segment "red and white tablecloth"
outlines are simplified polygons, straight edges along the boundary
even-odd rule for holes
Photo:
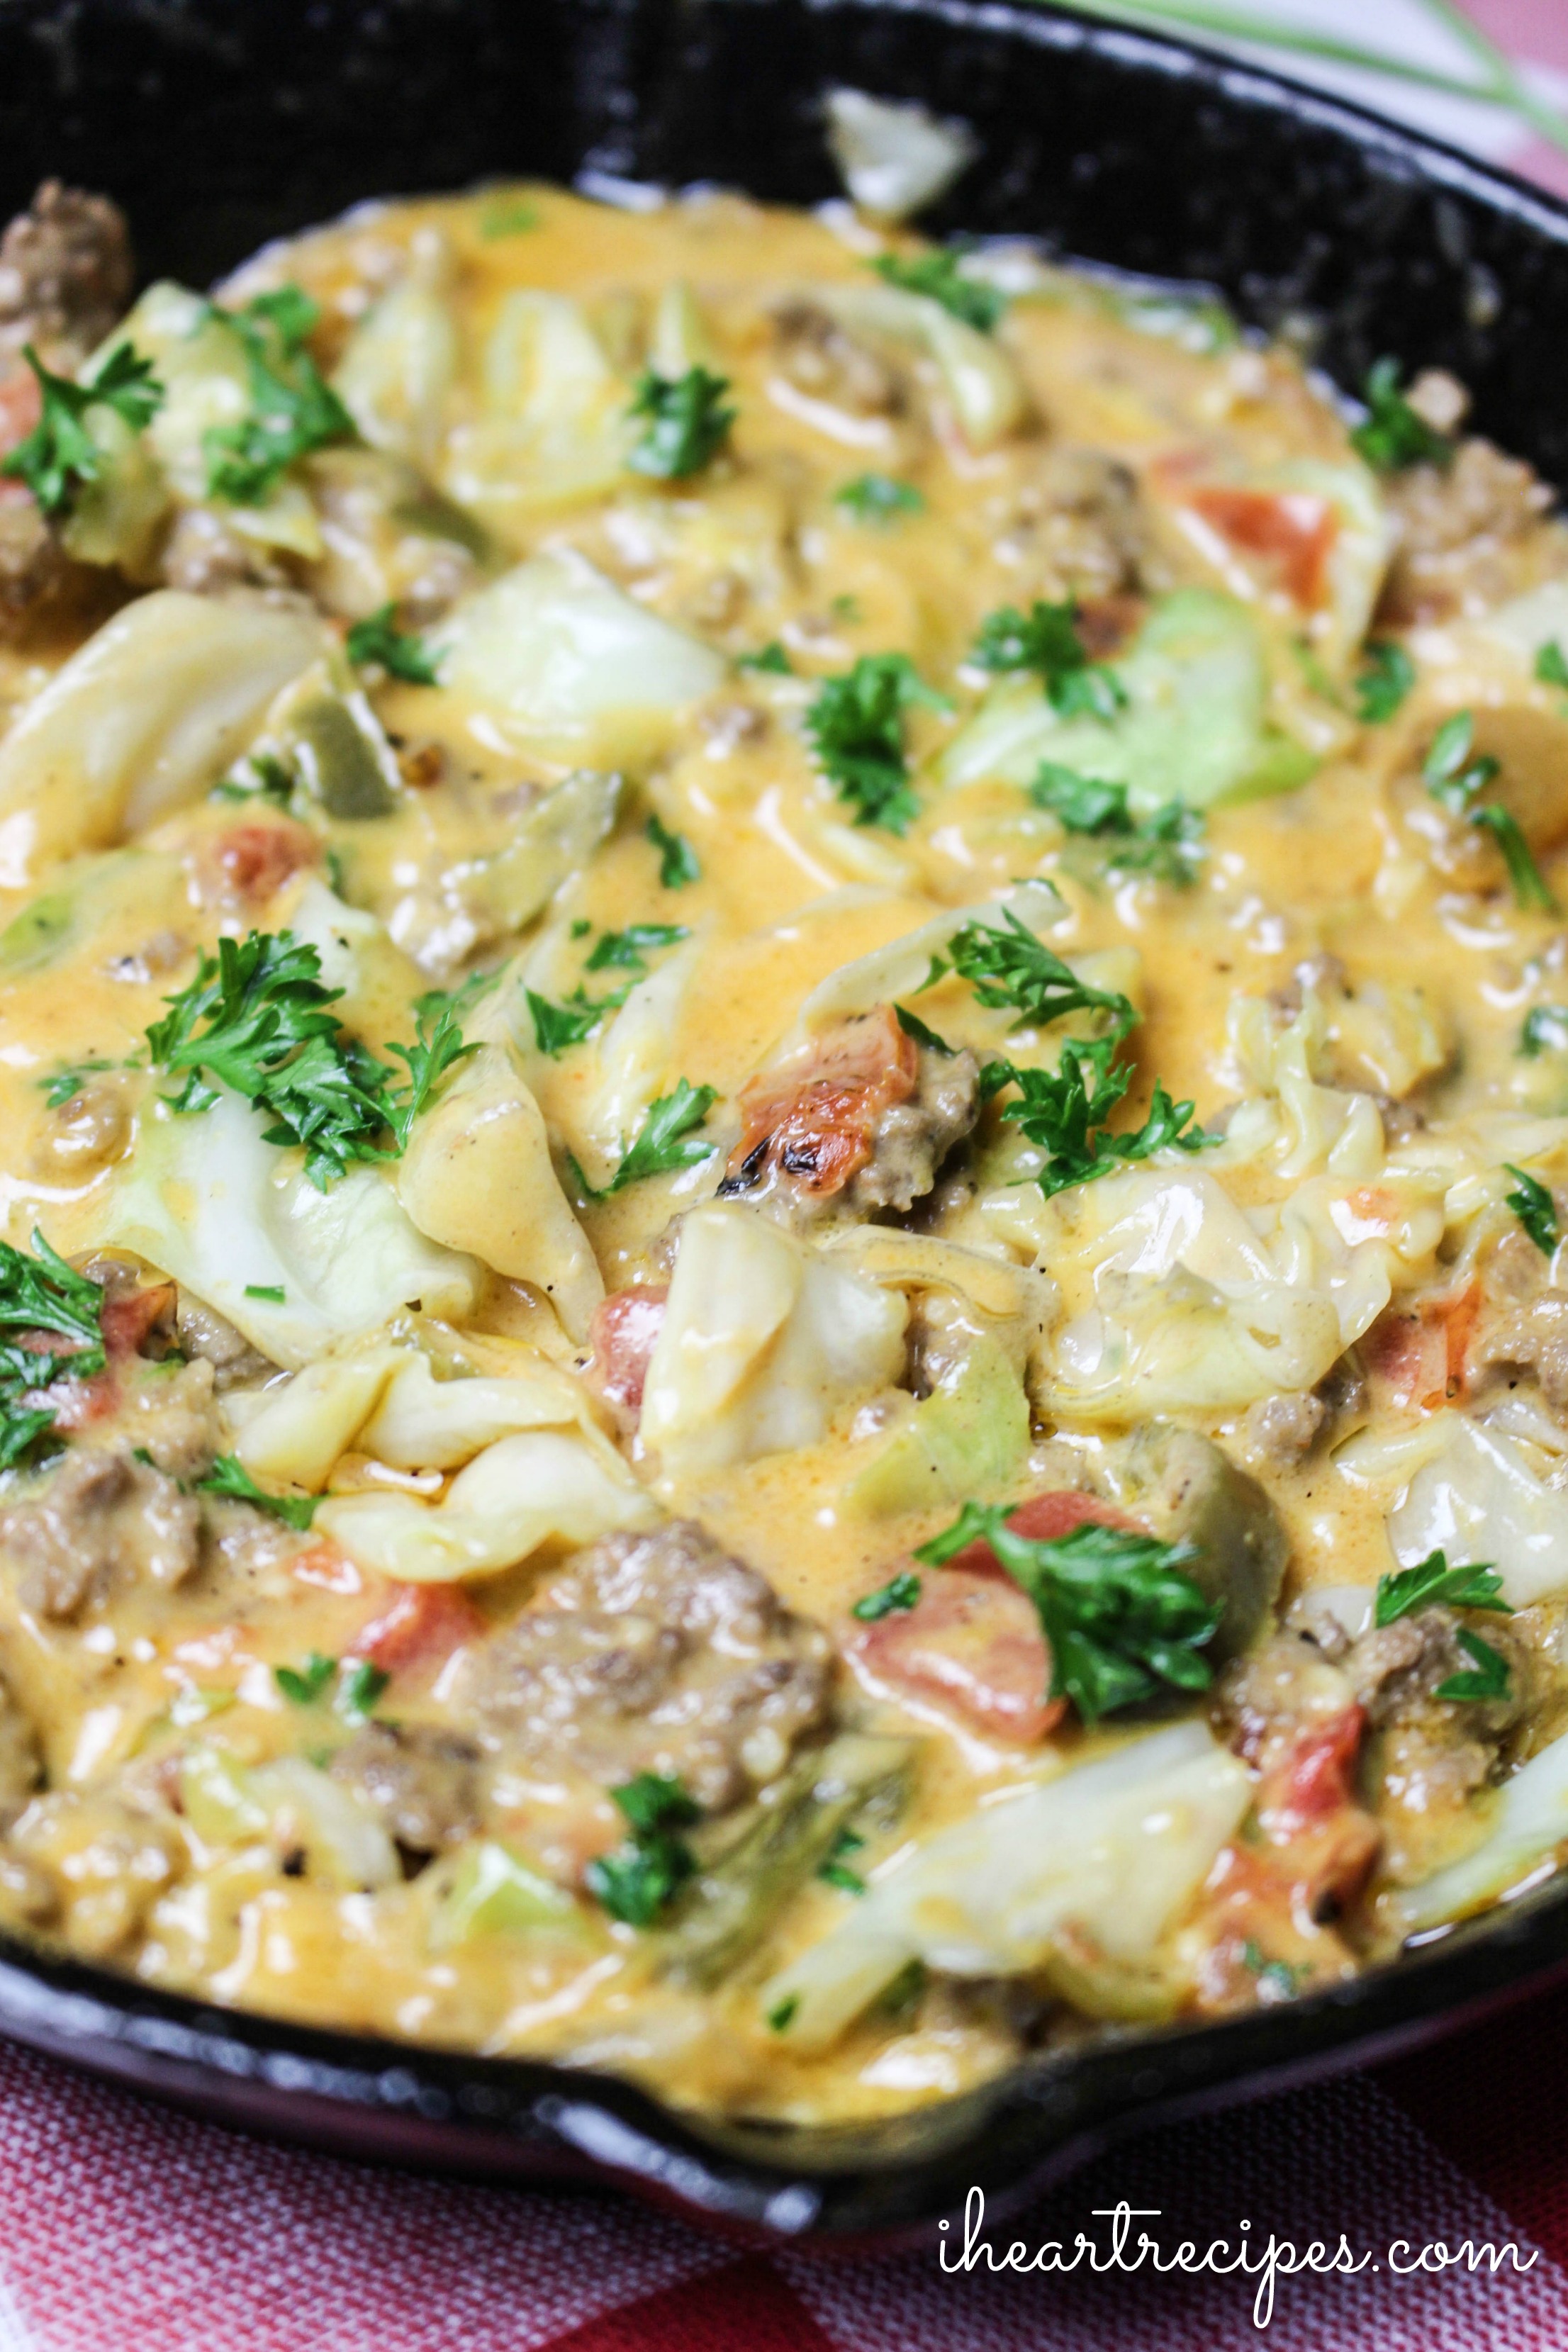
[[[1260,2329],[1253,2276],[1077,2271],[1068,2276],[942,2270],[938,2250],[835,2264],[791,2254],[745,2255],[615,2197],[489,2189],[377,2169],[247,2139],[176,2116],[0,2044],[0,2352],[1187,2352],[1262,2345],[1291,2352],[1568,2352],[1568,1988],[1403,2061],[1246,2109],[1157,2131],[1113,2150],[1004,2229],[1004,2242],[1108,2244],[1106,2212],[1124,2200],[1168,2259],[1183,2240],[1242,2242],[1345,2242],[1357,2271],[1282,2277]],[[1568,0],[1468,0],[1468,16],[1496,46],[1478,47],[1446,0],[1106,0],[1102,12],[1181,25],[1404,117],[1568,194]],[[1436,2247],[1511,2243],[1520,2267],[1443,2268]],[[1353,54],[1380,48],[1395,63],[1387,77]]]

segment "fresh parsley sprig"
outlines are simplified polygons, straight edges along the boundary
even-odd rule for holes
[[[1443,1550],[1434,1550],[1426,1559],[1408,1569],[1380,1576],[1374,1598],[1373,1622],[1377,1628],[1384,1628],[1419,1609],[1438,1604],[1511,1614],[1511,1606],[1501,1598],[1501,1578],[1492,1566],[1483,1563],[1449,1567]]]
[[[1532,1007],[1527,1014],[1521,1027],[1520,1051],[1524,1057],[1536,1058],[1544,1052],[1568,1050],[1568,1006],[1544,1004]]]
[[[1209,1687],[1214,1669],[1201,1653],[1212,1640],[1224,1612],[1184,1570],[1194,1548],[1087,1521],[1058,1538],[1029,1538],[1009,1529],[1007,1507],[966,1502],[955,1525],[916,1550],[914,1558],[938,1567],[975,1540],[986,1543],[1004,1570],[1036,1604],[1051,1654],[1050,1696],[1068,1696],[1086,1722],[1153,1696],[1161,1685],[1193,1693]]]
[[[647,419],[647,427],[626,460],[634,470],[658,479],[684,479],[708,465],[726,443],[738,410],[724,404],[730,381],[698,365],[673,380],[647,368],[637,381],[629,414],[635,419]]]
[[[918,812],[918,803],[909,784],[904,737],[905,714],[917,706],[945,712],[952,708],[947,698],[925,684],[906,655],[885,653],[860,656],[847,673],[825,679],[805,714],[805,726],[820,766],[855,812],[857,825],[879,824],[901,835]]]
[[[1505,1195],[1506,1205],[1512,1211],[1531,1240],[1543,1255],[1551,1258],[1557,1247],[1561,1235],[1554,1199],[1547,1186],[1513,1163],[1504,1163],[1507,1172],[1516,1178],[1519,1188]]]
[[[102,1369],[106,1360],[100,1328],[102,1288],[58,1257],[37,1229],[32,1235],[34,1257],[0,1242],[0,1469],[13,1469],[55,1425],[55,1408],[38,1395],[61,1377],[88,1378]],[[30,1336],[48,1332],[72,1344],[63,1352],[26,1345]]]
[[[1203,814],[1176,800],[1166,803],[1140,823],[1131,815],[1126,784],[1085,775],[1054,762],[1045,761],[1027,788],[1033,803],[1056,814],[1068,834],[1104,840],[1109,845],[1104,862],[1107,872],[1144,873],[1158,880],[1186,887],[1193,882],[1201,856],[1205,824]]]
[[[531,989],[524,990],[539,1051],[553,1058],[589,1038],[609,1012],[619,1008],[629,992],[629,986],[597,1000],[590,1000],[581,984],[559,1004]]]
[[[877,257],[870,265],[886,282],[904,291],[932,299],[965,324],[982,332],[993,332],[1007,309],[1007,298],[1000,289],[983,279],[963,274],[960,267],[960,254],[944,247],[909,256],[888,254]]]
[[[672,889],[688,887],[701,879],[701,866],[689,840],[682,835],[666,826],[656,812],[649,815],[645,829],[646,836],[659,855],[659,882],[664,888]]]
[[[298,1532],[309,1529],[318,1505],[318,1496],[278,1495],[260,1487],[235,1455],[218,1454],[207,1474],[197,1482],[198,1491],[246,1503],[279,1518]]]
[[[1425,462],[1445,468],[1453,461],[1453,441],[1429,425],[1411,404],[1401,386],[1401,372],[1398,361],[1386,356],[1374,362],[1363,383],[1363,397],[1369,415],[1349,436],[1355,449],[1374,471],[1388,475]]]
[[[630,1146],[623,1146],[623,1158],[605,1187],[593,1186],[574,1156],[568,1159],[576,1181],[587,1199],[601,1202],[637,1181],[683,1170],[710,1156],[718,1146],[694,1136],[692,1130],[700,1127],[717,1097],[717,1090],[710,1086],[693,1087],[682,1076],[671,1095],[656,1098]]]
[[[132,431],[142,431],[162,404],[165,388],[154,376],[153,362],[137,354],[128,341],[113,348],[87,384],[51,373],[29,342],[22,352],[39,386],[41,407],[38,424],[0,463],[0,475],[24,481],[44,514],[57,520],[68,514],[81,486],[100,477],[104,455],[86,428],[86,415],[95,404],[111,409]]]
[[[851,1614],[863,1622],[876,1622],[890,1614],[912,1610],[921,1598],[922,1586],[921,1577],[908,1570],[898,1573],[881,1587],[863,1596],[852,1605]]]
[[[460,1016],[493,981],[478,974],[453,994],[433,991],[417,1000],[416,1041],[390,1048],[407,1065],[408,1079],[395,1087],[393,1071],[356,1040],[342,1036],[334,1006],[343,992],[322,985],[319,951],[288,933],[250,933],[245,940],[220,940],[217,956],[201,955],[196,974],[185,989],[164,1000],[171,1011],[146,1031],[153,1063],[186,1081],[170,1106],[183,1114],[205,1111],[226,1086],[270,1118],[263,1139],[305,1149],[307,1175],[323,1192],[353,1161],[386,1160],[405,1149],[412,1125],[445,1076],[475,1048],[461,1039]]]
[[[1009,907],[1001,908],[1001,924],[974,921],[961,928],[950,940],[946,963],[970,984],[980,1004],[992,1009],[1011,1008],[1021,1015],[1017,1025],[1045,1026],[1078,1011],[1102,1012],[1109,1015],[1112,1033],[1118,1040],[1128,1035],[1139,1017],[1127,996],[1118,992],[1097,989],[1081,980],[1065,961],[1042,943]],[[934,965],[924,986],[942,976]]]
[[[1364,646],[1362,664],[1354,681],[1356,714],[1363,724],[1384,724],[1394,717],[1416,682],[1416,667],[1403,646],[1393,640],[1373,640]]]
[[[647,953],[664,950],[691,936],[687,926],[645,921],[632,924],[620,930],[604,932],[584,961],[587,972],[611,969],[626,970],[640,976],[648,970],[645,958]]]
[[[1456,1642],[1473,1662],[1472,1668],[1456,1673],[1436,1685],[1434,1694],[1437,1699],[1465,1703],[1483,1703],[1507,1699],[1510,1695],[1510,1671],[1507,1660],[1495,1648],[1468,1628],[1462,1626],[1456,1631]]]
[[[1129,1090],[1132,1072],[1125,1066],[1111,1066],[1118,1039],[1107,1037],[1095,1041],[1068,1040],[1055,1071],[1005,1066],[1020,1091],[1017,1099],[1004,1106],[1002,1116],[1049,1155],[1037,1180],[1045,1196],[1100,1178],[1167,1147],[1194,1152],[1215,1140],[1193,1121],[1194,1103],[1173,1102],[1163,1085],[1154,1085],[1148,1118],[1139,1129],[1117,1134],[1104,1124]],[[989,1083],[993,1093],[1007,1081],[999,1075]]]
[[[631,1841],[615,1852],[590,1861],[584,1874],[587,1887],[612,1917],[639,1929],[653,1926],[696,1869],[695,1858],[679,1832],[700,1820],[700,1809],[678,1779],[645,1772],[609,1793],[632,1831]]]
[[[1071,600],[1058,604],[1036,601],[1026,614],[1008,605],[995,609],[984,619],[969,656],[979,667],[995,675],[1031,670],[1038,675],[1053,708],[1064,718],[1089,716],[1109,724],[1126,704],[1126,691],[1113,669],[1091,660],[1079,632],[1079,607]]]
[[[833,503],[861,524],[886,526],[900,518],[923,511],[927,502],[922,493],[913,485],[873,469],[842,485],[834,494]]]
[[[1536,678],[1542,682],[1568,691],[1568,659],[1557,639],[1550,639],[1542,643],[1536,653],[1533,667]]]
[[[319,318],[319,306],[300,289],[290,285],[257,297],[235,312],[213,306],[214,315],[236,331],[246,350],[252,412],[237,424],[207,427],[202,436],[208,495],[224,502],[249,506],[267,500],[291,463],[316,448],[357,436],[353,420],[304,346]]]
[[[345,643],[348,658],[356,667],[377,664],[390,675],[406,683],[434,687],[439,684],[438,669],[420,634],[403,631],[395,625],[395,604],[390,601],[370,615],[351,625]]]

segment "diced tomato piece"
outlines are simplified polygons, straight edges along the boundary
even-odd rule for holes
[[[1276,1850],[1237,1843],[1222,1849],[1210,1874],[1194,1922],[1205,1948],[1197,1972],[1195,2006],[1201,2013],[1219,2013],[1280,1998],[1355,1974],[1357,1965],[1347,1945],[1332,1927],[1316,1922]]]
[[[41,415],[41,396],[37,381],[25,363],[16,366],[0,380],[0,458],[10,454],[37,426]]]
[[[351,1651],[391,1675],[441,1664],[452,1652],[483,1633],[486,1622],[472,1601],[457,1587],[440,1584],[392,1586],[393,1599],[354,1638]]]
[[[918,1050],[886,1005],[837,1024],[778,1067],[753,1079],[742,1090],[742,1135],[731,1155],[721,1190],[733,1193],[753,1189],[775,1171],[809,1195],[826,1197],[841,1192],[874,1155],[879,1122],[887,1109],[910,1098],[918,1079]]]
[[[950,1567],[927,1577],[920,1602],[910,1611],[894,1612],[856,1633],[851,1653],[873,1681],[892,1690],[934,1702],[986,1738],[1026,1746],[1041,1739],[1064,1712],[1066,1700],[1047,1698],[1051,1660],[1037,1612],[1024,1593],[1009,1580]]]
[[[1414,1314],[1385,1310],[1363,1339],[1363,1355],[1373,1376],[1386,1383],[1394,1402],[1404,1409],[1435,1410],[1465,1390],[1467,1355],[1483,1299],[1479,1283],[1471,1283],[1459,1292],[1424,1301]]]
[[[306,827],[288,821],[247,821],[229,827],[203,847],[201,877],[204,893],[248,905],[259,905],[271,897],[292,874],[316,862],[320,852],[316,838]]]
[[[1075,610],[1075,625],[1079,640],[1092,661],[1106,661],[1115,657],[1135,633],[1146,610],[1142,600],[1132,595],[1117,594],[1082,600]]]
[[[121,1382],[112,1367],[83,1379],[61,1378],[46,1390],[26,1391],[23,1401],[26,1405],[46,1404],[53,1410],[55,1429],[71,1434],[103,1420],[115,1411],[121,1400]]]
[[[640,1411],[647,1369],[662,1328],[668,1294],[667,1286],[636,1286],[606,1297],[595,1311],[589,1331],[594,1354],[586,1373],[625,1428],[634,1428]]]
[[[1300,606],[1310,610],[1324,602],[1328,584],[1328,567],[1338,531],[1338,519],[1330,501],[1313,493],[1297,490],[1272,491],[1214,484],[1189,492],[1184,502],[1241,554],[1261,559],[1287,594]]]
[[[176,1286],[171,1283],[142,1286],[108,1299],[101,1311],[100,1323],[106,1350],[112,1360],[137,1356],[152,1331],[173,1319],[177,1301]]]
[[[1365,1709],[1356,1704],[1307,1732],[1259,1781],[1255,1802],[1259,1823],[1310,1916],[1316,1916],[1324,1904],[1342,1905],[1356,1892],[1371,1866],[1381,1840],[1374,1818],[1355,1801],[1354,1773],[1366,1727]]]

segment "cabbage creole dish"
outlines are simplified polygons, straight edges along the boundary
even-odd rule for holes
[[[1466,431],[1462,386],[1382,363],[1352,404],[1199,299],[1064,273],[1025,247],[932,247],[897,223],[962,157],[942,129],[840,92],[833,126],[854,201],[807,216],[710,193],[626,210],[538,186],[374,207],[265,253],[214,295],[133,281],[123,222],[107,201],[48,184],[0,247],[0,1923],[158,1986],[312,2021],[617,2071],[706,2113],[832,2122],[909,2108],[1084,2038],[1300,1999],[1550,1874],[1568,1831],[1568,538],[1531,470]]]

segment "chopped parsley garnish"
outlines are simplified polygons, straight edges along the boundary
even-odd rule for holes
[[[773,640],[756,651],[736,656],[734,667],[739,672],[784,676],[795,675],[787,652],[780,641]]]
[[[87,1077],[111,1070],[116,1066],[105,1059],[90,1058],[76,1064],[62,1066],[37,1083],[43,1091],[47,1107],[58,1109],[79,1094]]]
[[[285,1697],[299,1706],[313,1705],[321,1697],[337,1669],[337,1660],[318,1652],[311,1652],[303,1667],[276,1666],[273,1671],[275,1683]]]
[[[876,2013],[889,2020],[903,2021],[912,2017],[924,1997],[928,1981],[928,1974],[924,1962],[917,1957],[908,1961],[890,1980],[879,1996],[874,2005]]]
[[[701,1125],[717,1096],[717,1089],[707,1086],[694,1087],[682,1076],[672,1094],[652,1102],[643,1123],[606,1185],[595,1188],[588,1181],[575,1158],[569,1158],[573,1172],[586,1199],[599,1201],[609,1197],[634,1182],[683,1170],[710,1156],[717,1148],[713,1143],[694,1138],[691,1131]]]
[[[616,968],[640,975],[647,972],[646,953],[668,948],[691,935],[686,926],[657,923],[635,923],[621,930],[604,933],[586,960],[584,969],[590,972]]]
[[[892,1613],[913,1609],[920,1601],[922,1588],[920,1576],[912,1571],[901,1571],[882,1587],[864,1596],[852,1605],[851,1614],[863,1622],[875,1622]]]
[[[857,825],[879,824],[901,835],[919,810],[909,783],[904,742],[904,719],[907,710],[917,706],[941,711],[952,709],[948,699],[922,681],[906,655],[893,653],[861,656],[847,674],[825,679],[805,714],[805,725],[821,768],[837,788],[840,798],[853,805]]]
[[[701,879],[701,866],[689,842],[684,835],[667,827],[656,813],[649,816],[645,828],[646,836],[660,855],[659,879],[662,887],[672,889],[687,887]]]
[[[1363,724],[1383,724],[1394,717],[1416,682],[1416,667],[1405,648],[1394,640],[1373,640],[1364,646],[1362,665],[1354,681],[1357,715]]]
[[[343,1038],[332,1006],[343,992],[322,986],[319,951],[290,934],[251,933],[243,942],[222,939],[216,958],[202,954],[195,980],[166,1002],[171,1012],[146,1032],[153,1063],[186,1080],[171,1107],[184,1114],[205,1111],[218,1099],[217,1086],[226,1085],[271,1118],[263,1139],[283,1146],[302,1145],[310,1179],[322,1191],[354,1160],[382,1160],[405,1149],[411,1126],[447,1072],[476,1048],[462,1042],[459,1015],[493,980],[478,974],[453,994],[431,991],[416,1003],[416,1043],[392,1047],[409,1069],[406,1083],[395,1087],[391,1069],[355,1040]],[[379,1139],[390,1132],[391,1152]]]
[[[633,418],[648,420],[647,426],[626,460],[634,470],[661,479],[684,479],[701,470],[721,451],[738,412],[724,403],[730,381],[696,365],[672,380],[647,368],[638,381],[629,413]]]
[[[1473,714],[1468,709],[1455,713],[1436,731],[1421,770],[1429,794],[1452,817],[1492,835],[1506,863],[1517,906],[1546,912],[1555,911],[1557,902],[1541,873],[1521,827],[1510,812],[1496,804],[1474,806],[1479,795],[1500,773],[1500,762],[1492,756],[1473,751]]]
[[[237,311],[214,310],[239,336],[247,353],[252,413],[236,425],[209,426],[201,436],[210,497],[246,506],[266,501],[290,464],[314,449],[357,436],[353,418],[303,346],[319,316],[318,306],[296,286],[288,286],[255,298]]]
[[[88,1378],[101,1370],[106,1360],[100,1328],[102,1288],[60,1258],[35,1228],[32,1257],[0,1241],[0,1469],[12,1469],[55,1424],[55,1409],[47,1402],[23,1401],[62,1377]],[[26,1345],[28,1337],[47,1332],[71,1343],[63,1352]]]
[[[1044,761],[1028,788],[1034,804],[1057,815],[1066,830],[1081,835],[1130,832],[1132,828],[1126,784],[1084,776],[1056,762]]]
[[[434,687],[439,683],[437,668],[420,635],[401,630],[395,624],[395,604],[390,601],[369,616],[353,624],[347,632],[346,649],[349,660],[357,667],[377,664],[392,676],[406,683]]]
[[[984,619],[970,656],[981,667],[996,675],[1028,670],[1039,674],[1051,706],[1064,718],[1089,716],[1108,724],[1126,704],[1126,691],[1113,670],[1090,659],[1078,630],[1078,606],[1071,601],[1057,604],[1036,601],[1026,614],[1011,606],[997,608]]]
[[[1049,1696],[1069,1697],[1085,1722],[1152,1697],[1163,1685],[1191,1693],[1209,1687],[1214,1670],[1201,1653],[1217,1630],[1224,1604],[1212,1602],[1184,1569],[1194,1548],[1089,1521],[1055,1538],[1027,1538],[1008,1528],[1006,1507],[966,1502],[954,1526],[916,1550],[915,1558],[939,1567],[974,1540],[987,1543],[998,1562],[1035,1603],[1052,1654]]]
[[[539,1051],[553,1058],[588,1039],[608,1013],[622,1005],[630,988],[614,992],[601,1000],[590,1000],[581,986],[561,1003],[556,1003],[530,989],[524,990]]]
[[[1543,1255],[1552,1256],[1561,1236],[1553,1196],[1544,1183],[1512,1163],[1504,1163],[1507,1172],[1517,1179],[1519,1189],[1505,1195],[1506,1205],[1512,1210],[1530,1239]]]
[[[353,1664],[343,1673],[337,1703],[339,1711],[348,1721],[362,1721],[371,1715],[391,1679],[388,1672],[366,1659]]]
[[[1424,462],[1445,467],[1452,461],[1453,445],[1449,438],[1431,426],[1410,404],[1401,387],[1399,362],[1386,356],[1374,363],[1363,382],[1363,397],[1369,415],[1351,432],[1352,445],[1374,471],[1389,475]]]
[[[1242,1965],[1257,1979],[1260,1991],[1267,1990],[1281,1998],[1293,1996],[1301,1983],[1310,1978],[1311,1969],[1306,1964],[1267,1958],[1256,1940],[1247,1939],[1241,1948]]]
[[[1173,799],[1140,822],[1131,815],[1126,784],[1082,775],[1056,762],[1043,762],[1028,789],[1034,804],[1055,814],[1068,834],[1104,840],[1110,845],[1103,865],[1110,873],[1145,873],[1159,880],[1187,887],[1194,880],[1205,829],[1204,814]]]
[[[1489,1563],[1449,1568],[1444,1551],[1436,1550],[1409,1569],[1381,1576],[1374,1597],[1373,1623],[1382,1629],[1419,1609],[1439,1604],[1511,1614],[1510,1605],[1500,1597],[1501,1578]]]
[[[1140,1129],[1116,1135],[1104,1123],[1130,1089],[1131,1071],[1110,1064],[1120,1038],[1109,1036],[1097,1041],[1068,1040],[1056,1071],[1008,1066],[1020,1098],[1005,1106],[1001,1116],[1049,1155],[1037,1180],[1046,1197],[1104,1176],[1167,1147],[1193,1152],[1215,1140],[1193,1122],[1193,1102],[1174,1103],[1162,1084],[1154,1086],[1149,1116]],[[996,1091],[1005,1079],[993,1079],[990,1091]]]
[[[776,2032],[785,2032],[800,2008],[800,2000],[798,1994],[784,1997],[767,2014],[766,2022],[770,2030]]]
[[[893,1011],[900,1029],[918,1045],[951,1059],[956,1050],[905,1006],[894,1004]]]
[[[1543,642],[1538,648],[1534,663],[1534,675],[1541,682],[1568,690],[1568,662],[1559,643],[1552,639]]]
[[[211,797],[231,802],[245,802],[261,797],[282,807],[290,804],[299,782],[294,772],[282,760],[269,753],[249,754],[241,766],[248,774],[249,782],[232,774],[213,786]]]
[[[1437,1699],[1465,1703],[1480,1703],[1509,1698],[1510,1692],[1510,1674],[1507,1660],[1490,1644],[1466,1627],[1456,1629],[1457,1643],[1472,1660],[1472,1669],[1460,1671],[1436,1685],[1434,1695]]]
[[[862,524],[886,525],[898,518],[923,511],[927,503],[922,493],[912,485],[881,472],[869,471],[846,484],[834,493],[834,503]]]
[[[153,364],[125,341],[113,348],[87,385],[48,371],[30,342],[22,352],[38,384],[41,404],[39,422],[0,464],[0,475],[24,481],[43,513],[55,520],[67,515],[81,485],[99,478],[105,456],[85,427],[86,414],[95,405],[110,408],[133,431],[142,431],[162,405],[165,389],[153,375]]]
[[[1521,1028],[1520,1052],[1526,1057],[1533,1058],[1547,1051],[1559,1051],[1568,1048],[1568,1006],[1547,1004],[1534,1007],[1527,1013]]]
[[[584,1873],[585,1885],[612,1917],[640,1929],[653,1925],[697,1867],[689,1847],[677,1833],[700,1819],[700,1809],[678,1780],[646,1772],[609,1793],[632,1830],[632,1841],[611,1853],[590,1861]]]
[[[245,1285],[244,1297],[266,1303],[281,1305],[286,1303],[286,1287],[281,1285]]]
[[[1509,810],[1494,803],[1475,810],[1468,820],[1474,827],[1492,833],[1507,868],[1517,908],[1549,913],[1557,911],[1558,903],[1539,867],[1518,821]]]
[[[864,1837],[851,1828],[846,1827],[840,1830],[828,1854],[817,1871],[818,1879],[842,1892],[856,1895],[865,1895],[867,1889],[866,1880],[847,1864],[844,1857],[861,1849],[865,1843]]]
[[[1017,1025],[1047,1025],[1079,1010],[1108,1013],[1117,1039],[1125,1036],[1136,1023],[1136,1012],[1125,995],[1091,987],[1031,932],[1010,908],[1003,908],[1001,925],[973,921],[956,931],[947,950],[951,968],[970,983],[979,1003],[991,1009],[1012,1008],[1022,1016]]]
[[[1007,299],[1001,290],[984,280],[963,275],[959,267],[960,257],[950,248],[940,248],[910,256],[887,255],[877,257],[870,265],[886,282],[902,290],[932,299],[964,323],[984,333],[993,331],[1006,310]]]
[[[280,1519],[300,1533],[310,1528],[320,1498],[313,1496],[279,1496],[261,1488],[234,1455],[216,1455],[209,1473],[196,1484],[199,1491],[249,1504]]]

